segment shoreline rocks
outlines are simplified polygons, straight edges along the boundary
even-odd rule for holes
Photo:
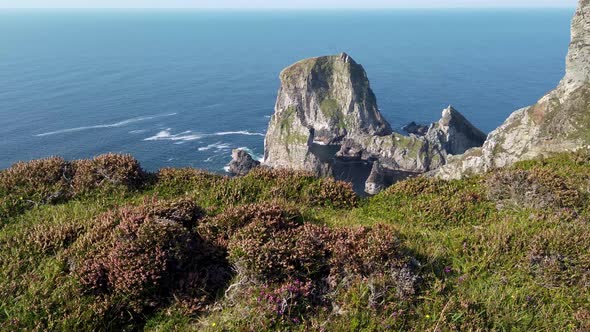
[[[253,159],[251,155],[247,151],[240,149],[233,149],[232,152],[232,159],[228,166],[228,172],[233,175],[239,176],[243,176],[248,174],[252,169],[261,165],[259,161]]]

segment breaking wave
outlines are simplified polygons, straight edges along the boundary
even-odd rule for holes
[[[37,134],[34,136],[40,137],[59,134],[89,130],[96,129],[110,128],[121,127],[132,123],[150,120],[165,117],[173,116],[178,113],[169,113],[167,114],[163,114],[148,116],[138,117],[129,119],[114,123],[108,124],[104,124],[89,126],[85,126],[73,128],[64,129],[45,133]]]

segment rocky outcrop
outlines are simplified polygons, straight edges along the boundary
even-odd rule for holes
[[[313,144],[322,146],[339,144],[346,138],[364,135],[377,136],[392,134],[391,127],[378,110],[375,96],[371,88],[364,69],[347,54],[343,53],[339,55],[314,58],[301,61],[283,70],[280,75],[281,85],[274,113],[271,119],[265,140],[265,164],[272,167],[284,167],[296,169],[314,170],[318,167],[319,159],[310,152],[310,148]]]
[[[344,143],[337,155],[338,158],[372,160],[379,160],[383,168],[396,171],[415,173],[424,173],[438,168],[445,164],[448,157],[455,154],[461,154],[471,148],[481,146],[485,140],[486,136],[469,122],[455,109],[450,106],[442,112],[442,119],[430,125],[425,135],[421,136],[412,135],[406,136],[396,133],[385,136],[366,136],[351,138]]]
[[[228,172],[233,175],[242,176],[247,174],[254,168],[260,166],[260,162],[253,159],[251,155],[246,151],[239,149],[233,149],[232,152],[232,159],[228,166]]]
[[[379,162],[374,162],[372,167],[371,172],[365,183],[365,192],[371,195],[377,194],[386,188],[387,188],[387,181],[385,171]]]
[[[429,126],[425,125],[417,124],[417,123],[413,121],[408,124],[402,127],[402,130],[408,134],[409,135],[424,136],[428,132]]]
[[[390,125],[379,112],[376,99],[364,69],[345,53],[339,55],[314,58],[301,61],[283,70],[280,76],[281,84],[274,114],[271,119],[265,140],[264,166],[310,171],[320,176],[331,176],[353,182],[354,186],[372,194],[400,179],[433,170],[445,164],[449,155],[462,153],[468,149],[482,144],[486,136],[465,119],[461,114],[451,107],[444,110],[441,120],[423,129],[416,125],[414,129],[423,134],[406,136],[393,132]]]
[[[449,158],[448,163],[432,174],[445,179],[453,179],[490,170],[495,168],[507,166],[521,160],[527,160],[545,156],[558,152],[571,151],[590,146],[590,0],[581,0],[572,22],[572,37],[566,61],[566,74],[556,89],[539,100],[535,105],[516,111],[498,128],[491,133],[481,148],[469,150],[463,155]]]
[[[428,141],[435,143],[440,143],[442,149],[448,154],[453,155],[462,154],[469,149],[475,147],[479,147],[485,142],[487,135],[473,125],[455,109],[450,106],[443,110],[441,119],[436,123],[431,126],[425,136]]]

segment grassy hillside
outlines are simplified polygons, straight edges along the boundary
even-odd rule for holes
[[[190,169],[165,169],[150,175],[130,156],[107,155],[88,160],[70,162],[54,158],[18,164],[0,173],[0,331],[35,330],[257,331],[270,330],[365,331],[399,330],[428,331],[590,331],[590,153],[584,152],[523,163],[479,177],[450,182],[421,178],[405,181],[372,198],[357,198],[348,184],[295,172],[257,169],[244,178],[229,178]]]

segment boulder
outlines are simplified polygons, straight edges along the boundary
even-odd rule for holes
[[[408,134],[408,135],[425,136],[429,129],[428,125],[417,124],[417,123],[413,121],[408,124],[402,127],[402,130]]]
[[[232,159],[228,166],[229,166],[228,172],[233,175],[242,176],[247,174],[254,168],[260,166],[260,162],[253,159],[251,155],[246,151],[239,149],[234,149],[232,152]]]

